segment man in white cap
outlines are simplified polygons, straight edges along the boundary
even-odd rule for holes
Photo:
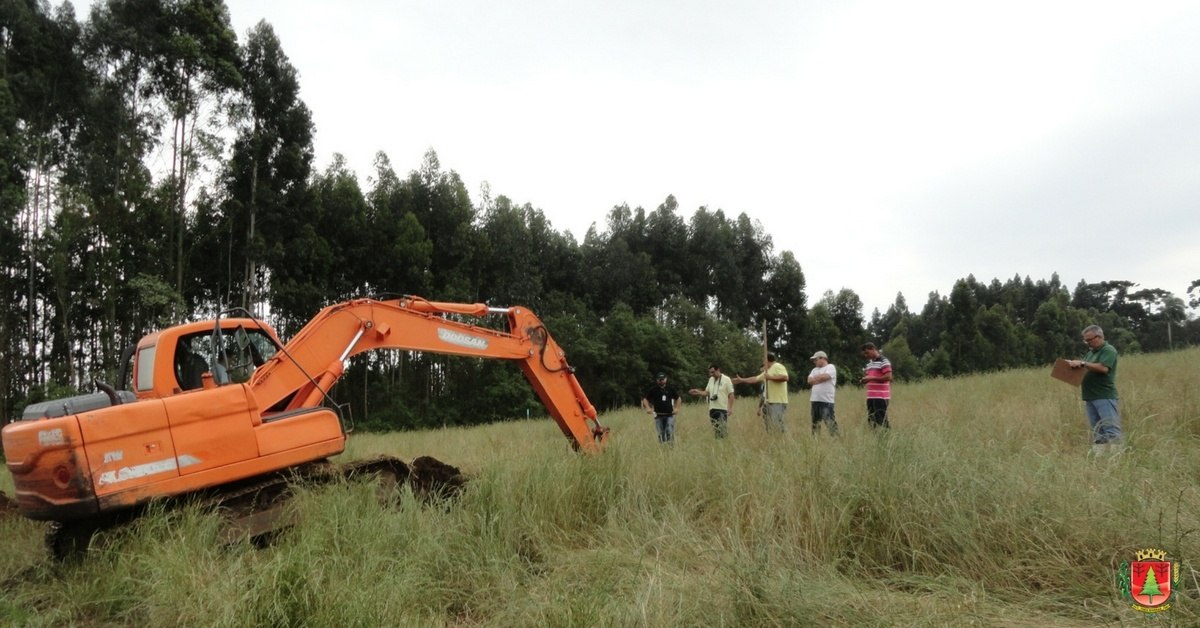
[[[807,382],[812,386],[811,398],[812,434],[817,435],[822,422],[826,423],[831,435],[836,436],[838,432],[834,409],[837,375],[836,367],[829,363],[827,355],[824,351],[818,351],[810,358],[815,366],[808,375]]]

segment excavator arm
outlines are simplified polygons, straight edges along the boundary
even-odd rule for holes
[[[597,412],[582,390],[562,350],[536,316],[525,307],[493,308],[486,305],[432,302],[413,296],[390,300],[358,299],[324,308],[277,353],[254,373],[248,384],[260,408],[264,409],[264,422],[273,414],[283,415],[320,405],[343,373],[346,358],[375,349],[396,349],[482,358],[510,360],[516,362],[559,427],[575,449],[592,452],[602,449],[609,431],[597,421]],[[478,317],[501,314],[507,318],[507,332],[450,320],[448,314]]]

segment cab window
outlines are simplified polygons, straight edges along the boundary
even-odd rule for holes
[[[278,349],[267,333],[257,329],[245,329],[240,327],[234,330],[223,330],[219,337],[208,331],[180,337],[176,354],[176,375],[181,391],[203,387],[202,373],[210,372],[216,385],[247,382],[255,369],[273,356]]]
[[[154,386],[153,375],[153,371],[156,352],[156,346],[153,345],[139,350],[137,354],[137,359],[136,380],[135,385],[137,391],[143,392],[152,390]]]

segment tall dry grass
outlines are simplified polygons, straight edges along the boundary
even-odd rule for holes
[[[1200,350],[1122,358],[1119,382],[1129,449],[1119,457],[1092,458],[1078,392],[1037,369],[896,386],[889,434],[867,430],[862,391],[846,387],[837,394],[841,438],[809,435],[807,392],[793,397],[785,436],[765,434],[749,399],[739,401],[727,441],[714,440],[702,404],[685,405],[674,447],[659,446],[650,418],[634,410],[604,415],[614,434],[607,452],[594,458],[571,455],[551,421],[520,421],[475,428],[353,437],[344,458],[432,455],[462,467],[474,479],[454,503],[427,505],[407,495],[399,506],[380,508],[369,485],[355,484],[307,489],[293,504],[302,522],[268,549],[221,546],[216,518],[189,510],[153,513],[76,565],[54,565],[40,551],[40,525],[20,520],[0,520],[1,621],[23,625],[106,624],[238,626],[547,625],[1113,625],[1144,620],[1119,594],[1114,576],[1143,547],[1163,548],[1182,564],[1180,589],[1159,619],[1182,625],[1200,623],[1200,490],[1200,396],[1195,393]]]

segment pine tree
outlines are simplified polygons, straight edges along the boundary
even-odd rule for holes
[[[1147,573],[1141,588],[1141,595],[1146,596],[1152,605],[1154,601],[1153,596],[1158,595],[1162,595],[1153,567],[1147,566]]]

